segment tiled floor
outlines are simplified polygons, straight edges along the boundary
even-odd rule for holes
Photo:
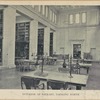
[[[0,89],[21,89],[21,81],[20,80],[22,75],[26,73],[30,73],[26,71],[27,72],[22,72],[18,71],[15,69],[1,69],[0,72]],[[99,90],[100,88],[100,64],[94,63],[93,62],[93,66],[90,68],[88,82],[87,80],[87,85],[85,89],[88,90]],[[60,67],[60,65],[58,66],[50,66],[52,65],[49,66],[45,65],[44,68],[44,70],[53,71],[58,71],[58,67]],[[86,70],[82,69],[84,70],[81,70],[81,74],[86,74]]]

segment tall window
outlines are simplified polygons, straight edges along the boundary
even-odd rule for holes
[[[72,24],[74,23],[74,17],[71,13],[71,15],[69,15],[69,23]]]
[[[38,7],[38,11],[41,12],[42,8],[42,6],[40,4]]]
[[[16,26],[16,43],[15,52],[15,56],[18,60],[18,58],[22,58],[29,59],[29,35],[30,31],[29,33],[30,23],[28,22],[24,22],[22,23],[17,23]]]
[[[42,14],[45,15],[45,6],[43,4],[42,9]]]
[[[50,20],[52,20],[52,10],[50,10]]]
[[[75,23],[80,23],[80,14],[75,14]]]
[[[48,7],[46,5],[46,17],[48,17]]]
[[[82,23],[86,23],[86,13],[84,13],[86,12],[82,13]]]
[[[54,21],[56,24],[57,20],[57,15],[55,13],[54,17]]]

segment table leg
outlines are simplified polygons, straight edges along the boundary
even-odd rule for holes
[[[87,68],[87,75],[89,72],[89,68]]]
[[[79,75],[80,73],[80,67],[79,69]]]

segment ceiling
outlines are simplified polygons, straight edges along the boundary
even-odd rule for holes
[[[66,11],[76,9],[77,10],[78,9],[82,9],[86,8],[95,7],[93,6],[81,5],[51,5],[53,6],[49,6],[52,8],[58,11],[58,12],[62,11]],[[99,6],[94,6],[97,7]]]

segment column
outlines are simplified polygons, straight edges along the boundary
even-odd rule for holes
[[[56,52],[56,32],[53,32],[53,54],[57,53]]]
[[[49,56],[49,52],[50,40],[50,29],[51,28],[48,27],[44,28],[44,54],[48,54],[46,55]]]
[[[37,55],[37,48],[38,34],[38,21],[34,20],[33,19],[30,23],[30,40],[29,53],[29,59],[33,59],[33,57],[34,56]],[[33,56],[32,56],[32,55],[33,55]]]
[[[90,52],[90,34],[88,33],[88,29],[86,29],[85,40],[85,48],[86,46],[85,52]]]
[[[10,67],[8,68],[12,67],[15,67],[15,32],[16,18],[16,10],[10,7],[6,7],[8,8],[4,9],[4,15],[3,13],[4,18],[3,23],[3,66],[6,67]]]

